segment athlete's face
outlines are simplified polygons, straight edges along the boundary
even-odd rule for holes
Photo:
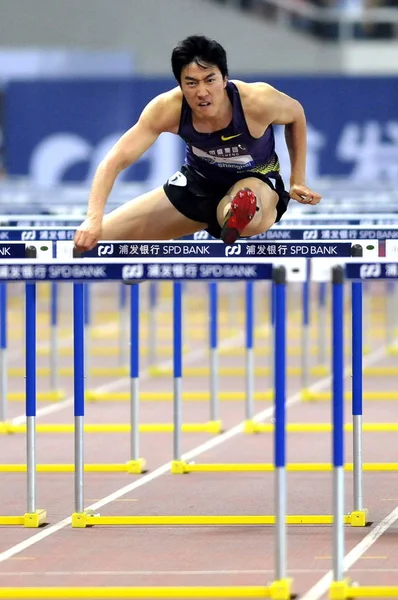
[[[183,68],[181,75],[181,88],[187,102],[192,110],[200,117],[211,117],[217,115],[225,99],[226,78],[225,80],[217,66],[209,65],[204,68],[193,62]]]

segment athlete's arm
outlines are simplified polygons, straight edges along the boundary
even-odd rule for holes
[[[102,219],[105,204],[117,177],[122,171],[136,162],[154,143],[162,132],[170,131],[178,117],[174,100],[168,93],[157,97],[146,106],[136,124],[124,134],[105,156],[98,167],[93,180],[90,194],[87,217]]]
[[[273,87],[264,83],[258,83],[251,86],[251,93],[255,95],[251,104],[254,117],[265,127],[272,124],[285,126],[285,138],[289,154],[291,166],[290,185],[290,196],[300,202],[315,204],[320,201],[321,196],[307,187],[306,182],[306,174],[307,134],[306,119],[303,107],[297,100],[277,90]]]
[[[82,251],[92,248],[100,237],[101,227],[105,206],[118,175],[124,170],[136,162],[154,143],[162,132],[177,132],[181,107],[181,99],[177,88],[154,98],[143,110],[136,124],[125,133],[121,137],[105,156],[96,170],[92,183],[88,202],[87,217],[77,231],[75,237],[75,246]]]

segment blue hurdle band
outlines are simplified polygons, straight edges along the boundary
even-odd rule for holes
[[[246,418],[248,421],[252,421],[254,414],[254,353],[253,349],[254,343],[254,293],[253,282],[248,281],[246,284],[245,293],[246,299],[245,303],[246,309],[246,378],[246,397],[245,406]]]
[[[210,353],[210,416],[209,414],[210,421],[215,421],[219,419],[218,385],[218,303],[218,284],[215,282],[210,282],[209,285],[209,329]]]

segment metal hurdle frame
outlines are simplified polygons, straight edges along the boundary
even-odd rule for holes
[[[286,576],[287,541],[286,536],[286,453],[285,417],[286,397],[286,270],[283,265],[272,266],[270,260],[266,266],[263,261],[245,261],[256,264],[259,278],[273,277],[277,299],[275,311],[275,403],[275,450],[276,514],[274,518],[276,539],[275,550],[275,580],[268,585],[236,588],[231,586],[164,588],[123,588],[124,597],[179,597],[236,597],[237,593],[244,596],[274,598],[278,600],[287,600],[291,598],[292,580]],[[71,515],[72,527],[83,528],[92,525],[127,525],[198,524],[198,518],[180,517],[103,517],[84,512],[84,415],[85,411],[84,374],[84,281],[73,282],[74,377],[74,421],[75,459],[74,470],[75,512]],[[182,329],[181,325],[182,307],[181,282],[177,280],[174,284],[174,345],[177,350],[174,354],[174,393],[175,413],[174,446],[175,456],[180,456],[182,364]],[[29,320],[29,349],[34,346],[27,370],[27,390],[29,394],[28,417],[33,417],[36,408],[35,395],[35,321]],[[230,525],[231,517],[205,517],[198,517],[201,525]],[[101,589],[85,587],[68,589],[77,598],[81,592],[86,597],[101,597]],[[31,455],[28,459],[28,465],[33,466],[31,459],[34,454],[34,443],[35,421],[31,420],[28,433]],[[35,298],[27,290],[27,314],[35,318]],[[261,522],[257,517],[235,517],[233,524],[255,524]],[[138,287],[132,285],[132,307],[137,315]],[[28,494],[30,501],[34,496],[35,479],[28,483]],[[39,597],[44,588],[30,588],[29,597]],[[132,375],[138,375],[138,362],[132,357]],[[108,262],[126,267],[126,261],[116,259]],[[117,595],[120,588],[108,588],[107,592]],[[76,259],[73,264],[87,265],[87,261]],[[234,264],[234,260],[226,259],[216,262]],[[136,378],[132,378],[132,385],[136,393]],[[52,593],[57,596],[58,588],[53,588]],[[99,265],[102,261],[96,260],[93,265]],[[27,286],[36,286],[32,281]],[[51,260],[45,265],[52,265]]]
[[[377,598],[388,597],[398,597],[398,586],[365,586],[351,584],[350,579],[345,577],[344,560],[344,429],[344,382],[343,359],[344,350],[343,329],[343,324],[340,316],[343,312],[343,296],[344,282],[346,278],[352,280],[352,319],[353,323],[352,334],[357,333],[352,343],[356,353],[353,359],[353,418],[358,432],[353,438],[354,448],[358,446],[361,453],[362,397],[362,354],[359,350],[362,343],[362,279],[366,280],[374,278],[380,279],[387,276],[376,272],[379,264],[384,263],[397,265],[397,259],[380,258],[378,262],[365,262],[359,258],[359,274],[347,277],[347,267],[349,263],[344,266],[333,267],[333,307],[335,327],[333,329],[334,336],[333,385],[333,463],[334,467],[333,488],[333,510],[334,516],[332,546],[332,582],[329,588],[329,600],[344,600],[369,597]],[[358,503],[362,503],[361,488],[361,472],[354,472],[354,497]]]
[[[36,282],[26,282],[25,287],[25,318],[26,340],[25,367],[26,374],[25,381],[25,391],[26,399],[25,403],[26,425],[26,446],[27,498],[27,509],[25,514],[21,516],[0,516],[0,525],[22,525],[27,528],[37,528],[46,522],[47,515],[46,510],[37,508],[36,499],[36,376],[36,359],[37,355],[36,342]],[[35,247],[26,247],[25,254],[27,259],[36,259],[37,252]],[[2,343],[5,337],[5,322],[2,323]],[[5,304],[6,297],[4,293],[2,300]]]

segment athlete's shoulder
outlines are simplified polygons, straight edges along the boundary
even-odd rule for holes
[[[269,106],[273,103],[277,90],[269,84],[265,82],[257,82],[249,83],[237,80],[232,81],[238,89],[244,111],[248,113],[252,116],[257,116],[263,114]]]
[[[179,126],[182,103],[182,93],[180,87],[176,87],[168,91],[160,94],[150,101],[144,110],[141,116],[142,119],[147,119],[160,132],[166,132],[177,133]]]

